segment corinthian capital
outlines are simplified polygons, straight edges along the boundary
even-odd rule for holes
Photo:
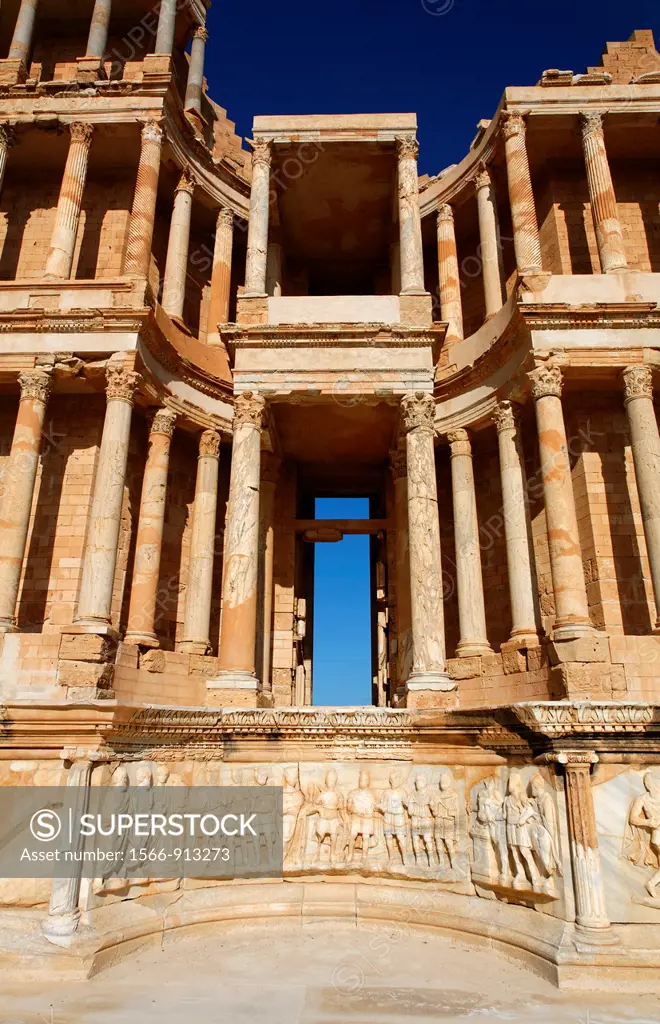
[[[18,377],[21,401],[27,399],[38,401],[46,404],[50,396],[52,388],[52,380],[50,372],[43,369],[35,369],[21,372]]]
[[[479,191],[483,188],[490,188],[491,184],[491,180],[490,173],[487,166],[481,163],[473,179],[476,191]]]
[[[493,411],[492,418],[498,433],[505,430],[516,428],[517,412],[510,400],[506,400],[499,403]]]
[[[468,431],[463,428],[457,428],[447,433],[447,440],[450,446],[451,456],[472,455],[470,439]]]
[[[220,207],[217,214],[216,223],[216,230],[233,226],[234,213],[229,207]]]
[[[535,400],[548,396],[561,397],[563,384],[561,369],[557,366],[549,365],[546,364],[539,367],[534,370],[529,372],[527,376],[531,384],[532,391],[532,395]]]
[[[580,124],[583,139],[596,136],[603,137],[603,126],[602,113],[597,111],[590,111],[580,113]]]
[[[207,456],[217,458],[219,457],[221,438],[219,432],[213,429],[207,429],[200,434],[199,445],[199,457]]]
[[[150,433],[155,433],[164,434],[171,438],[173,434],[177,417],[175,412],[168,408],[162,408],[155,412],[151,426]]]
[[[624,400],[625,404],[634,399],[642,397],[652,399],[653,395],[652,373],[650,367],[640,365],[626,367],[622,372],[624,386]]]
[[[234,406],[234,429],[240,425],[247,424],[255,427],[260,430],[262,428],[265,409],[265,400],[262,396],[255,392],[247,391],[235,397]]]
[[[209,35],[208,31],[205,26],[197,25],[192,34],[194,38],[199,38],[205,43],[208,41]]]
[[[157,143],[160,145],[162,143],[163,135],[163,130],[160,123],[155,120],[149,120],[145,122],[141,132],[141,137],[144,142],[148,141]]]
[[[435,414],[435,403],[431,394],[419,391],[406,394],[403,398],[401,404],[403,427],[405,433],[421,428],[432,432]]]
[[[93,125],[82,122],[72,122],[69,126],[69,130],[72,143],[81,143],[87,146],[90,145],[93,132]]]
[[[184,168],[175,190],[177,192],[186,192],[192,196],[195,189],[195,180],[189,168]]]
[[[523,115],[519,113],[510,111],[505,111],[502,116],[502,121],[501,128],[502,134],[505,140],[509,139],[517,135],[525,137],[526,131],[526,123]]]
[[[123,366],[109,365],[106,370],[106,397],[107,401],[116,400],[123,400],[132,403],[134,398],[134,393],[139,381],[139,375],[135,372],[128,370]]]
[[[453,210],[450,204],[442,204],[437,211],[437,222],[447,222],[453,225],[454,221],[454,217]]]
[[[270,167],[272,145],[271,141],[263,138],[258,138],[251,141],[252,151],[252,167],[260,164]]]
[[[397,144],[397,150],[398,158],[401,159],[408,157],[416,159],[418,158],[419,147],[416,135],[412,133],[398,136],[396,140]]]

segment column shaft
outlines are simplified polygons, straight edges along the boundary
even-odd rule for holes
[[[147,277],[149,269],[154,226],[163,132],[158,123],[149,120],[144,126],[141,133],[141,149],[124,259],[124,274]]]
[[[191,536],[183,634],[180,649],[188,653],[205,654],[210,650],[210,622],[215,545],[220,439],[218,431],[210,429],[203,432],[200,438]]]
[[[562,378],[560,368],[545,365],[529,373],[535,403],[540,456],[545,502],[548,540],[556,615],[553,633],[555,639],[572,639],[592,632],[593,628],[590,622],[567,443],[561,400]]]
[[[42,921],[42,929],[45,937],[56,944],[67,944],[62,941],[68,939],[77,929],[80,918],[79,903],[82,868],[82,860],[75,867],[70,876],[66,878],[53,878],[51,888],[48,916]],[[86,813],[89,804],[90,786],[93,763],[91,759],[85,758],[74,763],[68,772],[67,786],[77,789],[73,810],[76,817]],[[85,838],[79,835],[73,848],[74,852],[81,853]]]
[[[204,26],[197,26],[193,33],[184,105],[185,110],[192,110],[201,111],[204,71],[205,47],[208,40],[208,32]]]
[[[398,695],[402,696],[405,691],[405,683],[412,673],[413,666],[411,610],[408,517],[407,470],[405,450],[400,449],[390,452],[390,462],[393,476],[394,496],[395,542],[396,631],[397,647],[397,678],[400,691]]]
[[[447,439],[450,443],[457,585],[460,638],[456,652],[458,657],[469,657],[492,653],[487,637],[477,509],[471,447],[468,432],[460,428],[450,432]]]
[[[7,125],[0,125],[0,193],[1,193],[4,181],[8,155],[8,151],[13,142],[13,132]]]
[[[261,433],[265,404],[261,396],[246,391],[235,398],[232,456],[225,536],[221,633],[219,656],[219,677],[215,685],[231,688],[256,688],[258,684],[255,669],[259,540],[259,510]]]
[[[122,366],[109,365],[106,371],[106,395],[107,403],[103,432],[99,454],[85,550],[76,624],[94,627],[111,625],[112,598],[120,529],[134,392],[138,381],[138,375]]]
[[[268,296],[281,296],[282,292],[282,248],[280,242],[269,242],[267,248],[266,289]]]
[[[594,223],[602,273],[609,273],[628,269],[622,231],[605,145],[602,116],[599,112],[581,114],[582,139],[591,209]]]
[[[45,269],[44,277],[57,279],[70,277],[82,202],[86,179],[89,153],[93,128],[88,124],[76,122],[69,125],[71,139],[65,169],[59,196],[55,222]]]
[[[112,0],[95,0],[86,49],[86,56],[103,58],[107,43],[111,11]]]
[[[171,55],[173,50],[177,5],[177,0],[160,0],[158,27],[155,45],[155,54],[162,54]]]
[[[511,401],[504,401],[497,406],[494,415],[498,438],[504,524],[512,624],[511,639],[521,645],[537,645],[539,641],[538,626],[540,620],[529,522],[527,485],[520,429]]]
[[[440,303],[442,320],[448,322],[447,341],[460,341],[464,338],[462,304],[453,211],[448,203],[439,208],[437,215],[437,243]]]
[[[266,277],[268,233],[270,190],[271,142],[258,139],[253,142],[252,169],[252,177],[247,247],[245,285],[245,295],[266,295]]]
[[[412,672],[407,681],[407,688],[449,690],[454,688],[445,671],[444,614],[443,603],[442,577],[433,427],[435,404],[431,395],[424,392],[406,394],[402,402],[403,425],[406,435],[410,583],[412,642]]]
[[[628,417],[634,466],[656,608],[655,628],[660,629],[660,478],[658,474],[660,463],[660,436],[653,401],[652,374],[649,367],[639,365],[627,367],[623,372],[625,405]]]
[[[162,307],[171,316],[183,317],[189,248],[190,228],[194,187],[194,182],[189,172],[184,170],[174,194],[174,202],[169,235],[162,295]]]
[[[221,345],[221,340],[218,330],[218,324],[227,323],[229,318],[229,312],[232,254],[233,244],[233,212],[227,208],[220,208],[217,217],[208,313],[207,344]]]
[[[134,562],[134,568],[125,641],[153,647],[159,646],[155,631],[155,622],[166,500],[170,447],[176,418],[176,414],[167,409],[160,409],[154,417],[149,436],[149,449],[144,474]]]
[[[271,666],[272,660],[274,557],[275,495],[280,462],[272,453],[264,452],[261,457],[260,522],[259,611],[259,625],[257,641],[258,651],[257,663],[264,693],[272,693]]]
[[[20,60],[27,64],[30,53],[37,10],[38,0],[21,0],[20,6],[8,55],[8,59]]]
[[[417,167],[418,145],[415,135],[406,135],[397,139],[398,162],[398,206],[399,226],[401,293],[424,293],[424,275],[420,209],[419,204],[418,173]]]
[[[496,201],[490,173],[483,165],[475,180],[480,239],[480,251],[486,315],[487,318],[497,313],[502,306],[505,298],[504,278],[500,237]]]
[[[0,514],[0,633],[15,630],[15,611],[26,546],[46,408],[51,390],[51,376],[44,370],[23,371],[19,376],[21,395],[8,465],[4,479],[4,492]]]
[[[513,228],[516,263],[519,274],[533,274],[542,270],[541,248],[525,138],[526,130],[524,118],[518,113],[504,113],[503,130],[510,206]]]

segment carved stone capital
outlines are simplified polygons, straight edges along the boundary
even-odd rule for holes
[[[162,408],[155,412],[151,425],[150,433],[157,433],[164,434],[171,438],[173,435],[177,417],[176,413],[172,410],[168,408]]]
[[[419,147],[416,135],[411,133],[403,135],[397,137],[397,152],[399,160],[406,158],[418,158]]]
[[[260,164],[269,167],[271,162],[272,144],[270,140],[258,138],[251,141],[252,151],[252,164],[253,168]]]
[[[236,396],[234,404],[234,419],[233,421],[234,429],[241,425],[248,424],[260,430],[262,429],[265,409],[265,400],[262,396],[255,392],[248,391]]]
[[[451,456],[470,455],[472,454],[470,438],[468,431],[463,428],[457,428],[447,433],[447,440],[450,446]]]
[[[43,369],[35,369],[21,372],[18,377],[21,395],[21,401],[25,399],[39,401],[46,404],[50,396],[52,388],[52,380],[50,372]]]
[[[511,401],[506,400],[499,403],[493,411],[492,418],[498,432],[510,429],[516,429],[517,426],[518,412]]]
[[[479,191],[484,188],[490,188],[491,184],[491,178],[489,170],[485,164],[480,164],[477,172],[472,179],[474,183],[476,191]]]
[[[217,458],[219,457],[221,438],[219,432],[213,429],[207,429],[200,435],[199,444],[199,457],[206,456]]]
[[[590,111],[580,113],[580,124],[582,136],[585,140],[590,137],[597,136],[603,138],[603,124],[602,113],[598,111]]]
[[[174,192],[186,192],[192,196],[195,189],[195,180],[189,168],[184,168],[178,183]]]
[[[0,147],[7,149],[14,145],[16,140],[14,128],[7,124],[0,124]]]
[[[127,370],[124,366],[111,366],[106,367],[106,397],[107,401],[116,400],[123,400],[132,403],[134,399],[134,393],[139,381],[139,376],[136,372]]]
[[[404,432],[407,433],[416,429],[425,429],[432,432],[435,414],[435,403],[432,395],[426,392],[419,391],[406,394],[403,398],[401,404],[402,419]]]
[[[517,135],[525,137],[526,131],[526,125],[524,116],[520,113],[509,111],[505,111],[502,116],[502,121],[501,128],[502,134],[505,140],[509,139]]]
[[[407,475],[407,457],[405,449],[392,449],[389,454],[389,462],[393,478],[395,481],[404,477]]]
[[[69,130],[72,143],[79,143],[89,147],[93,132],[93,125],[82,122],[72,122],[69,126]]]
[[[208,42],[209,37],[209,33],[205,26],[199,25],[195,27],[195,28],[192,34],[193,38],[197,38],[201,39],[204,43]]]
[[[234,214],[230,208],[226,207],[220,207],[217,214],[216,223],[216,230],[233,226]]]
[[[154,142],[162,145],[163,135],[163,130],[159,121],[149,120],[145,122],[141,132],[141,137],[144,142]]]
[[[450,204],[442,204],[437,211],[437,222],[450,222],[453,226],[454,220],[454,215],[453,210]]]
[[[544,397],[551,396],[561,398],[563,382],[561,369],[557,366],[549,365],[546,364],[539,367],[534,370],[529,372],[527,376],[531,384],[533,398],[537,400]]]
[[[629,401],[638,398],[647,398],[652,400],[653,394],[652,372],[648,366],[641,365],[627,366],[622,372],[622,376],[624,385],[624,404],[627,405]]]
[[[592,764],[597,763],[599,759],[598,754],[592,750],[569,750],[567,751],[561,751],[556,754],[556,762],[564,766],[565,770],[577,769],[590,770]]]

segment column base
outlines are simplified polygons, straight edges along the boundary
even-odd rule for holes
[[[190,639],[181,641],[177,644],[177,650],[179,653],[202,656],[209,654],[211,649],[208,640],[194,640]]]
[[[155,633],[143,633],[136,631],[130,631],[125,634],[124,643],[134,645],[147,646],[145,647],[155,648],[159,647],[159,640]]]
[[[422,690],[426,690],[448,692],[456,689],[456,685],[455,681],[451,679],[446,671],[431,671],[425,672],[413,672],[406,683],[406,692],[412,692]]]
[[[27,78],[27,67],[24,61],[20,59],[10,58],[5,58],[0,60],[0,85],[9,86],[25,82]]]
[[[246,672],[234,671],[221,671],[214,677],[206,681],[206,706],[219,708],[228,707],[255,708],[268,705],[263,703],[259,681],[256,676]]]
[[[76,81],[84,85],[92,85],[100,79],[105,79],[105,75],[103,65],[103,59],[100,57],[90,57],[84,56],[77,59]]]
[[[239,670],[220,670],[216,676],[207,680],[207,689],[232,689],[255,690],[259,689],[259,681],[255,674]]]
[[[564,621],[558,620],[554,625],[552,631],[552,639],[561,641],[578,639],[593,635],[596,631],[594,626],[589,620],[575,621]]]
[[[418,710],[430,708],[439,708],[452,709],[457,707],[458,701],[456,682],[450,678],[446,672],[426,672],[413,673],[406,683],[404,699],[397,703],[397,707],[405,707],[411,710]]]
[[[604,947],[611,947],[620,943],[620,939],[610,925],[602,927],[590,927],[576,923],[574,934],[574,943],[577,950],[588,954]]]
[[[535,628],[532,627],[528,628],[523,628],[511,632],[510,638],[501,645],[501,650],[514,650],[526,648],[540,647],[542,641],[541,636]]]
[[[79,910],[75,910],[67,913],[48,915],[42,922],[42,932],[47,940],[56,945],[65,946],[70,945],[72,937],[77,930],[81,916]]]
[[[487,641],[477,641],[465,640],[458,643],[456,650],[456,657],[463,658],[475,657],[485,655],[489,655],[494,653]]]

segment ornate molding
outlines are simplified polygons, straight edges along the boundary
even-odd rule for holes
[[[502,431],[517,428],[518,411],[510,400],[506,400],[499,403],[493,411],[492,418],[498,433]]]
[[[72,143],[79,143],[88,146],[90,145],[94,128],[91,124],[83,122],[72,122],[69,126],[69,130]]]
[[[652,372],[650,367],[642,365],[629,366],[622,370],[622,375],[624,386],[624,405],[637,398],[644,398],[653,399],[653,387]]]
[[[401,401],[401,409],[404,433],[417,429],[425,429],[432,432],[435,415],[435,403],[432,395],[426,392],[419,391],[406,394]]]
[[[261,430],[263,425],[266,402],[264,398],[256,392],[247,391],[235,397],[233,426],[235,430],[238,426],[246,424]]]
[[[207,429],[200,434],[199,445],[199,457],[209,457],[218,458],[220,451],[221,435],[217,430],[211,429]]]
[[[603,120],[602,113],[598,111],[580,112],[580,125],[583,140],[593,137],[603,138]]]
[[[21,401],[28,399],[46,404],[50,396],[52,389],[52,379],[51,372],[41,369],[35,369],[21,372],[18,376],[18,381],[20,388],[20,395]]]
[[[417,138],[415,134],[410,133],[398,136],[396,140],[397,146],[397,154],[399,160],[410,158],[417,160],[419,151],[419,147]]]
[[[144,142],[154,142],[161,146],[163,139],[163,130],[159,121],[153,120],[149,120],[145,122],[141,132],[141,137]]]
[[[467,430],[463,428],[457,428],[448,432],[446,436],[449,444],[452,457],[464,455],[471,456],[472,452],[471,447],[470,436]]]
[[[134,400],[134,393],[140,379],[139,374],[129,370],[123,366],[109,365],[106,369],[106,397],[107,401],[116,400],[121,400],[126,401],[132,404]]]
[[[544,364],[531,371],[527,375],[531,385],[532,395],[535,400],[545,397],[551,396],[561,398],[563,383],[562,373],[560,368],[554,365]]]
[[[552,702],[522,703],[513,705],[513,710],[516,716],[522,723],[533,731],[550,737],[576,734],[644,732],[654,720],[654,705],[635,702],[586,702]]]
[[[525,117],[520,113],[512,111],[505,111],[502,115],[501,131],[505,141],[517,135],[525,137],[526,133],[526,126]]]
[[[168,408],[162,408],[155,412],[150,429],[150,433],[157,433],[166,435],[171,438],[173,436],[177,415],[174,411]]]

